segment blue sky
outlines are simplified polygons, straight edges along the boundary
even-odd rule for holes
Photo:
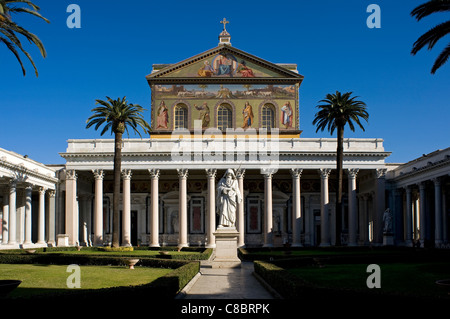
[[[12,53],[0,45],[1,78],[1,114],[0,147],[14,151],[46,164],[65,163],[58,153],[66,151],[67,139],[100,138],[100,133],[92,129],[85,129],[85,121],[90,115],[96,99],[123,97],[146,108],[146,119],[150,122],[150,89],[144,77],[151,72],[153,63],[175,63],[217,46],[222,26],[219,21],[226,17],[233,46],[274,63],[297,63],[299,71],[305,78],[300,88],[300,127],[303,131],[301,137],[330,137],[328,132],[316,132],[312,123],[318,102],[328,93],[351,91],[367,104],[370,117],[365,132],[346,130],[344,137],[383,138],[386,151],[393,152],[386,162],[406,162],[427,153],[450,146],[448,129],[450,114],[449,90],[450,84],[450,61],[433,75],[429,72],[435,59],[450,40],[444,37],[431,51],[424,49],[415,56],[410,54],[413,43],[422,34],[437,24],[449,19],[448,14],[437,14],[418,22],[410,16],[411,10],[426,0],[383,0],[265,1],[178,1],[58,0],[33,0],[41,9],[41,14],[50,20],[50,25],[32,16],[17,16],[16,21],[37,35],[44,43],[48,56],[44,60],[32,45],[24,45],[38,66],[39,78],[35,76],[31,64],[22,56],[28,74],[24,77]],[[81,7],[81,29],[67,28],[67,6],[73,2]],[[366,21],[368,16],[367,7],[370,3],[378,4],[381,10],[381,28],[367,28]]]

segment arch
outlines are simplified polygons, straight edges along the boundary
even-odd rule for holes
[[[266,129],[274,128],[278,128],[278,105],[273,101],[263,101],[259,106],[259,127],[262,128],[268,128]]]
[[[235,126],[235,119],[236,117],[235,106],[231,101],[227,100],[222,100],[215,105],[215,127],[221,130],[222,130],[224,134],[226,130],[226,128],[234,128]],[[226,126],[224,126],[224,120],[226,120],[227,121]],[[226,116],[226,118],[223,117]],[[220,119],[219,117],[220,114]]]
[[[190,119],[189,108],[187,104],[183,102],[175,102],[172,108],[173,128],[174,130],[178,128],[182,128],[189,129],[190,127]]]

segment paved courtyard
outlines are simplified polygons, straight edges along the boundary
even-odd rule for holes
[[[202,265],[199,276],[186,288],[184,298],[187,299],[274,299],[272,295],[256,278],[253,274],[253,262],[242,262],[241,268],[212,268],[207,265]]]

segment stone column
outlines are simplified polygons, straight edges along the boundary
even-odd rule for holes
[[[356,240],[357,226],[357,209],[356,186],[356,177],[359,169],[348,169],[348,211],[349,231],[348,246],[356,246],[357,244]]]
[[[325,247],[330,246],[330,236],[329,221],[328,214],[329,216],[328,207],[329,203],[328,184],[328,179],[331,169],[318,169],[321,177],[321,240],[320,247]]]
[[[25,239],[23,243],[24,244],[31,244],[32,242],[32,185],[28,184],[25,188]]]
[[[151,180],[151,240],[150,247],[160,247],[159,242],[159,187],[158,182],[159,184],[160,169],[149,169]]]
[[[75,170],[67,170],[66,173],[66,222],[66,233],[69,237],[69,245],[74,246],[79,244],[79,217],[77,197],[77,175]]]
[[[301,201],[300,178],[303,170],[298,168],[290,169],[292,177],[292,183],[293,187],[292,194],[292,247],[302,247],[301,240],[301,230],[300,228],[301,222],[300,218],[302,217],[301,206]]]
[[[376,169],[376,177],[375,196],[374,201],[375,199],[375,206],[374,219],[373,217],[374,223],[374,227],[373,242],[380,244],[383,242],[383,214],[386,209],[385,204],[385,177],[387,169],[383,168],[381,169]]]
[[[442,243],[442,207],[441,182],[440,178],[434,178],[433,180],[434,184],[435,202],[435,245],[439,247]]]
[[[264,239],[264,243],[263,247],[273,247],[273,226],[272,203],[272,182],[273,172],[269,169],[263,169],[265,184],[264,202],[265,206],[264,216],[265,220]]]
[[[4,188],[3,203],[3,210],[2,239],[2,244],[7,244],[9,239],[9,210],[10,212],[9,203],[9,187]]]
[[[46,188],[42,187],[39,187],[38,192],[39,190],[39,205],[38,226],[38,239],[37,243],[40,244],[45,244],[45,198]]]
[[[245,247],[245,227],[244,208],[245,202],[244,191],[243,182],[245,171],[245,169],[239,169],[236,171],[236,175],[242,199],[241,203],[237,203],[238,210],[238,214],[237,223],[239,235],[238,236],[237,247]]]
[[[217,169],[205,169],[207,175],[208,181],[208,188],[207,225],[207,243],[206,248],[216,248],[216,242],[214,232],[215,232],[216,224],[215,193],[216,195],[215,186],[215,178],[217,173]]]
[[[412,246],[412,200],[411,195],[412,197],[412,191],[411,189],[408,185],[406,188],[405,186],[406,196],[406,213],[405,238],[405,242],[407,246]]]
[[[92,170],[94,177],[95,181],[94,214],[94,235],[93,246],[103,246],[103,182],[104,174],[103,170],[99,169]]]
[[[360,194],[359,197],[359,245],[363,246],[366,245],[368,240],[367,231],[368,224],[367,223],[367,199],[368,195],[364,194]]]
[[[420,182],[422,183],[418,183],[419,189],[419,214],[420,212],[419,219],[419,225],[420,236],[419,234],[420,242],[423,244],[426,237],[425,233],[426,231],[425,220],[426,216],[425,207],[426,196],[425,189],[425,182]]]
[[[179,243],[178,247],[180,248],[188,246],[187,237],[187,183],[188,169],[177,169],[178,174],[179,178]]]
[[[122,246],[131,246],[131,196],[130,192],[131,176],[131,170],[124,169],[122,170],[123,188],[123,197],[122,220]]]
[[[17,194],[16,183],[15,181],[11,181],[9,185],[9,223],[8,227],[9,233],[9,238],[8,243],[11,244],[16,244],[17,240],[16,233],[16,220],[17,216],[16,205],[16,200]]]
[[[52,247],[56,246],[56,239],[55,230],[56,224],[55,205],[55,190],[49,190],[48,193],[48,199],[49,197],[48,204],[48,235],[47,244]]]

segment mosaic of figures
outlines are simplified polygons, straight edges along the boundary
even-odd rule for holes
[[[166,77],[241,77],[245,78],[262,77],[274,77],[281,76],[275,72],[256,64],[237,57],[230,53],[222,52],[212,57],[208,58],[191,64],[185,67],[167,74]]]
[[[295,98],[297,92],[295,85],[240,84],[233,84],[229,85],[217,84],[201,84],[197,85],[155,85],[153,92],[155,94],[155,98],[164,99],[196,99],[200,98],[205,99],[265,99],[269,98],[273,99],[284,98]]]
[[[192,124],[196,120],[200,120],[204,129],[218,126],[218,115],[222,106],[230,110],[233,123],[231,127],[247,129],[249,128],[274,127],[284,130],[296,129],[297,124],[296,95],[296,85],[248,84],[232,84],[228,85],[218,84],[190,84],[188,85],[154,85],[153,90],[153,128],[157,130],[171,130],[175,128],[176,108],[186,108],[187,126],[183,126],[192,129]]]

